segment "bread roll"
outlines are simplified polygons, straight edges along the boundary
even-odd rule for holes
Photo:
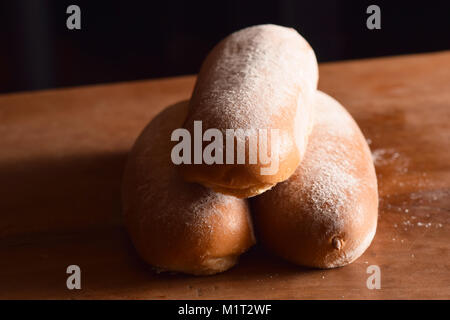
[[[265,245],[278,255],[294,263],[308,267],[329,268],[343,266],[357,259],[369,246],[376,232],[378,208],[377,180],[369,148],[364,137],[354,120],[338,102],[324,93],[318,92],[316,96],[315,109],[315,123],[304,159],[293,175],[286,181],[277,185],[271,190],[255,198],[251,201],[258,237]]]
[[[179,176],[170,156],[172,147],[171,136],[172,131],[181,126],[186,116],[188,103],[186,101],[169,107],[152,120],[137,140],[129,155],[124,175],[122,194],[125,223],[132,240],[140,256],[151,265],[162,271],[174,271],[198,275],[212,274],[224,271],[236,264],[239,255],[255,243],[247,201],[230,196],[219,194],[198,184],[184,182]]]
[[[208,55],[201,68],[190,102],[188,116],[183,126],[194,136],[194,121],[201,121],[203,132],[211,128],[220,130],[225,138],[227,129],[245,131],[234,133],[234,148],[227,149],[226,138],[222,140],[223,164],[218,161],[212,164],[200,163],[182,164],[181,169],[182,174],[187,181],[198,182],[219,192],[240,197],[250,197],[261,193],[281,181],[285,180],[293,173],[303,157],[312,125],[311,99],[317,86],[318,76],[318,68],[314,52],[307,42],[293,29],[272,25],[260,25],[247,28],[234,33],[222,40]],[[253,162],[248,155],[255,149],[250,147],[249,137],[257,138],[256,157]],[[238,163],[238,145],[245,145],[245,164]],[[261,154],[267,154],[271,159],[261,159]],[[260,133],[259,129],[266,130],[267,137]],[[200,152],[206,147],[204,143]],[[279,130],[275,135],[273,130]],[[263,149],[261,141],[265,142]]]

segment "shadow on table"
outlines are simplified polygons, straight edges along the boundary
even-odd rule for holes
[[[126,152],[120,153],[79,155],[29,159],[13,163],[7,163],[0,161],[0,193],[1,197],[0,206],[0,239],[16,235],[23,234],[50,232],[76,231],[82,228],[117,225],[120,215],[120,194],[121,180],[126,157]]]
[[[1,214],[0,225],[0,279],[3,289],[2,298],[169,298],[184,297],[197,298],[214,296],[221,287],[227,288],[236,283],[249,280],[262,283],[282,274],[297,273],[307,271],[282,261],[257,246],[242,256],[238,265],[225,273],[213,276],[197,277],[182,274],[156,273],[138,257],[131,242],[122,225],[120,196],[121,180],[127,153],[120,153],[67,156],[43,158],[14,163],[0,162],[0,192],[1,196],[0,209]],[[66,286],[67,277],[66,268],[73,264],[80,266],[82,273],[82,290],[68,290]]]

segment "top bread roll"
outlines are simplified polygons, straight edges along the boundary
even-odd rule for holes
[[[190,101],[188,115],[183,126],[193,138],[191,146],[192,154],[191,161],[180,166],[181,173],[187,181],[200,183],[216,191],[242,198],[256,195],[289,178],[294,172],[304,155],[309,134],[312,127],[312,99],[318,83],[318,67],[314,52],[305,39],[300,36],[294,29],[273,25],[260,25],[247,28],[234,33],[222,40],[207,57],[202,66]],[[208,146],[213,142],[217,147],[213,152]],[[208,129],[214,129],[204,136]]]

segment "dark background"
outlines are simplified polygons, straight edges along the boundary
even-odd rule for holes
[[[360,1],[356,0],[324,1],[281,0],[277,1],[194,1],[166,0],[156,1],[71,1],[12,0],[0,2],[0,92],[9,92],[88,84],[170,76],[196,73],[209,50],[221,39],[230,33],[244,27],[256,24],[271,23],[294,27],[311,43],[320,62],[338,60],[442,50],[450,48],[450,1]],[[366,25],[366,7],[372,3],[381,7],[381,30],[367,30]],[[67,30],[66,25],[66,9],[72,3],[81,7],[81,30]]]

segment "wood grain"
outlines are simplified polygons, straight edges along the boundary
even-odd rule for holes
[[[267,299],[405,299],[450,299],[450,52],[324,64],[320,66],[320,89],[333,96],[347,107],[368,139],[375,159],[380,195],[379,227],[373,243],[361,258],[349,266],[331,270],[309,270],[292,265],[272,256],[257,246],[242,257],[240,263],[229,271],[215,276],[203,277],[154,273],[137,256],[122,226],[120,215],[120,189],[122,172],[128,150],[143,127],[165,106],[189,97],[195,80],[192,76],[127,83],[1,95],[0,104],[0,298],[114,299]],[[82,289],[70,291],[66,287],[66,266],[76,264],[82,268]],[[369,290],[366,286],[368,265],[378,265],[381,269],[381,290]]]

